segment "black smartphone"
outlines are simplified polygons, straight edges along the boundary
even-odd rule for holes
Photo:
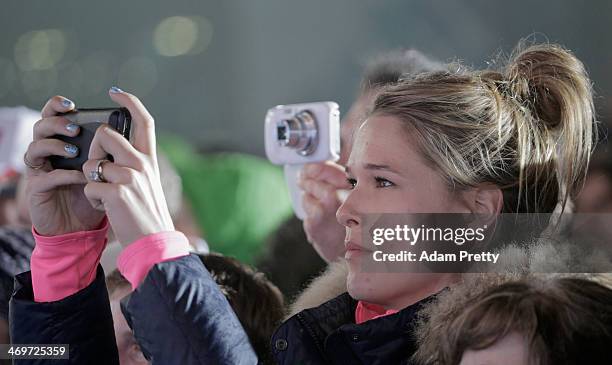
[[[78,147],[79,151],[76,157],[70,158],[66,158],[62,156],[51,156],[50,159],[51,164],[54,169],[81,170],[83,165],[88,159],[90,146],[96,131],[103,124],[107,124],[118,132],[129,141],[131,129],[131,116],[129,112],[126,108],[93,108],[89,109],[76,109],[70,112],[59,114],[81,127],[78,135],[74,137],[59,135],[52,137],[74,145]],[[112,161],[112,155],[106,158]]]

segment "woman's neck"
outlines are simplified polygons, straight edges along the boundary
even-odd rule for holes
[[[391,298],[384,303],[377,303],[387,310],[400,310],[406,308],[439,292],[462,279],[461,278],[460,274],[452,273],[448,274],[440,274],[439,278],[433,281],[427,285],[423,286],[416,291],[411,291],[407,293],[400,293],[396,296]]]

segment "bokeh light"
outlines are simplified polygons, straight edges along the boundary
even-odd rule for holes
[[[58,64],[62,59],[65,54],[67,46],[67,37],[63,31],[56,29],[46,29],[27,32],[18,38],[14,48],[14,61],[21,71],[32,71],[49,70]]]
[[[158,78],[158,74],[156,65],[151,59],[144,57],[134,57],[129,59],[120,66],[118,77],[118,86],[125,90],[135,94],[139,96],[143,96],[149,93],[156,85]]]
[[[56,68],[52,68],[47,70],[42,70],[22,71],[20,75],[20,79],[24,92],[30,101],[37,103],[40,103],[44,100],[48,99],[49,97],[58,93],[57,86],[58,88],[58,72]]]
[[[195,54],[203,52],[211,42],[213,33],[213,26],[206,18],[198,17],[173,16],[163,19],[156,27],[153,34],[153,44],[157,52],[161,55],[169,57],[179,56],[189,54]]]
[[[11,60],[4,58],[0,58],[0,98],[1,98],[8,94],[12,90],[17,79],[17,73],[16,68]]]

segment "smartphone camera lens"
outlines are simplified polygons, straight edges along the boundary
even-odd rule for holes
[[[115,111],[111,113],[109,117],[109,125],[114,129],[120,132],[121,133],[122,132],[119,125],[119,116],[120,112],[119,111]]]
[[[126,108],[122,108],[114,111],[109,115],[109,125],[115,129],[115,130],[121,134],[127,139],[129,139],[130,125],[131,117],[129,113]]]
[[[293,118],[280,120],[277,124],[277,140],[281,146],[293,149],[302,156],[306,156],[312,154],[316,149],[318,142],[318,137],[316,120],[312,113],[308,111],[301,111],[294,116]]]

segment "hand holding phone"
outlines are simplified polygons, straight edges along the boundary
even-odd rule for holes
[[[24,162],[28,167],[25,172],[24,184],[28,205],[28,212],[35,230],[41,235],[52,236],[73,232],[91,230],[97,228],[105,214],[96,210],[92,207],[84,194],[83,187],[87,182],[82,170],[54,169],[48,161],[52,156],[64,156],[59,158],[68,160],[79,154],[87,159],[87,154],[81,152],[73,145],[63,140],[76,140],[81,133],[81,127],[62,116],[75,110],[75,103],[62,96],[55,96],[50,99],[42,109],[42,119],[35,124],[33,130],[33,138],[24,157]]]
[[[126,108],[99,108],[95,109],[75,109],[65,113],[57,114],[67,119],[71,122],[79,126],[79,133],[75,136],[54,135],[52,138],[58,139],[75,146],[79,149],[76,157],[67,158],[60,156],[50,156],[49,158],[51,165],[54,169],[77,170],[81,170],[83,165],[88,159],[90,146],[96,131],[102,124],[107,124],[118,132],[126,139],[130,141],[131,123],[131,116],[129,112]],[[108,160],[112,161],[112,156],[108,155]]]

